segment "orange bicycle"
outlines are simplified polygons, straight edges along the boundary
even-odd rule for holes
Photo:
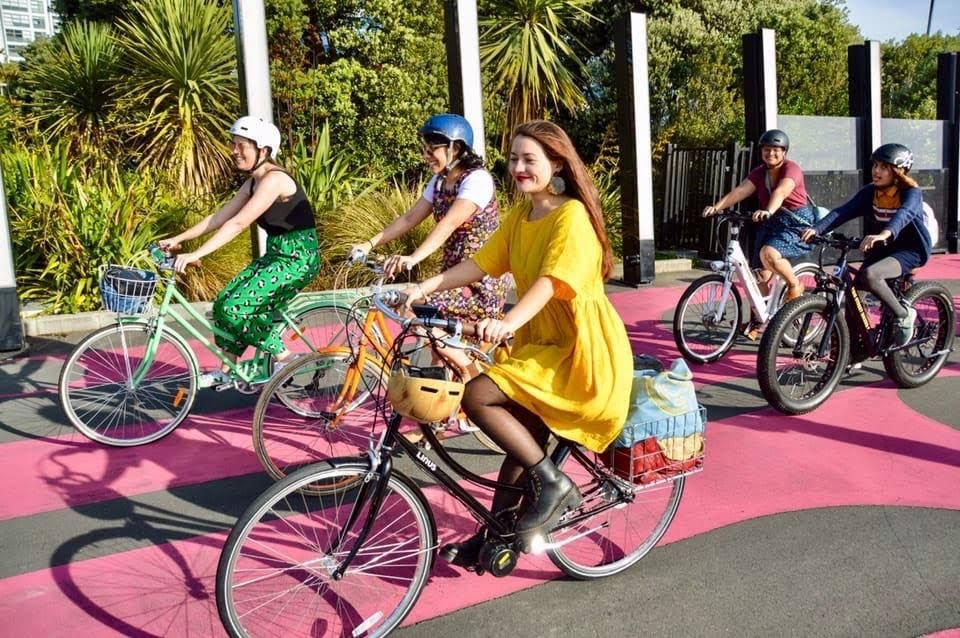
[[[426,334],[413,347],[394,348],[398,326],[387,318],[372,302],[374,295],[384,290],[383,258],[367,255],[362,262],[346,261],[335,282],[337,288],[346,285],[355,266],[360,265],[376,279],[351,307],[341,331],[330,346],[318,350],[317,355],[293,362],[272,378],[262,391],[254,411],[253,428],[254,448],[265,471],[276,480],[305,465],[366,448],[383,402],[388,378],[397,354],[415,365],[441,365],[452,369],[458,377],[467,378],[478,374],[483,365],[472,357],[473,364],[465,370],[439,352],[442,361],[434,362],[433,351],[426,346]],[[496,444],[458,412],[447,419],[430,424],[439,437],[470,433],[485,447],[497,453],[503,453]]]

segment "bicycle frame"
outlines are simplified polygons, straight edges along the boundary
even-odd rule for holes
[[[230,369],[232,375],[249,384],[257,380],[257,375],[262,373],[266,366],[268,354],[258,349],[252,361],[234,362],[228,358],[219,347],[202,332],[193,326],[189,320],[196,322],[205,330],[221,337],[230,338],[227,333],[210,322],[193,307],[179,291],[176,286],[175,275],[161,278],[166,288],[156,316],[146,322],[140,317],[119,317],[118,323],[122,325],[129,324],[146,323],[153,326],[153,331],[146,345],[146,350],[142,360],[135,371],[127,371],[135,387],[142,382],[153,361],[164,330],[168,330],[167,321],[168,316],[189,335],[198,341]],[[285,309],[279,309],[279,313],[282,319],[313,351],[318,349],[312,344]],[[173,309],[170,305],[174,300],[180,305],[186,316]],[[127,345],[121,332],[121,343],[126,351]],[[191,347],[190,352],[196,365],[196,355]]]
[[[733,284],[734,276],[738,277],[747,292],[747,301],[758,321],[765,323],[775,314],[784,284],[780,278],[775,276],[771,278],[769,292],[765,297],[761,292],[739,241],[740,220],[730,220],[730,235],[724,260],[711,262],[710,267],[715,272],[722,273],[724,277],[724,287],[713,318],[718,323],[729,298]]]

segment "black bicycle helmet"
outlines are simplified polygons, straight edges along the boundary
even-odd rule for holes
[[[777,129],[772,129],[763,133],[758,142],[758,146],[762,147],[765,146],[780,147],[787,151],[789,150],[790,143],[788,135],[784,131]]]
[[[871,160],[884,162],[904,170],[904,172],[909,172],[913,164],[914,160],[912,153],[906,146],[898,143],[888,143],[880,146],[872,152]]]

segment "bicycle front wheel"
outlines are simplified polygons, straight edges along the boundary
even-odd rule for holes
[[[354,455],[366,449],[374,426],[382,416],[379,411],[386,382],[386,375],[378,360],[365,359],[362,368],[348,349],[335,348],[302,357],[273,377],[261,393],[254,411],[253,428],[253,443],[258,457],[266,472],[277,481],[299,467],[332,457]]]
[[[732,286],[729,293],[723,300],[725,278],[717,273],[699,278],[688,287],[681,297],[674,315],[673,326],[673,334],[677,347],[685,359],[698,363],[709,363],[720,359],[733,345],[736,335],[740,328],[742,303],[739,291]]]
[[[282,338],[285,346],[291,353],[300,354],[321,350],[326,347],[348,345],[348,333],[353,323],[349,320],[351,310],[350,306],[332,303],[323,305],[315,306],[299,312],[292,318],[298,330],[287,326]]]
[[[156,334],[146,323],[115,324],[93,332],[78,344],[64,365],[58,382],[60,404],[70,423],[89,439],[112,446],[134,446],[153,442],[172,432],[188,415],[196,395],[197,364],[192,352],[180,338],[167,331],[160,334],[155,354],[147,361],[149,340]],[[142,381],[134,383],[133,375],[144,366]]]
[[[920,282],[911,287],[905,296],[917,313],[914,328],[914,336],[909,347],[891,353],[883,357],[884,367],[890,377],[901,388],[912,388],[925,384],[935,377],[947,360],[956,333],[956,318],[952,295],[943,285],[935,282]]]
[[[216,578],[216,600],[221,621],[232,637],[384,636],[400,624],[414,606],[430,574],[437,546],[435,525],[423,493],[405,476],[398,474],[365,482],[369,469],[365,463],[343,460],[306,467],[270,487],[242,515],[229,535],[220,558]],[[380,509],[374,516],[369,534],[358,549],[358,535],[371,513],[371,494],[385,481]],[[310,495],[312,483],[344,485],[322,497]],[[344,567],[348,554],[356,549],[356,557]],[[342,568],[342,578],[333,577]]]
[[[828,335],[826,331],[833,310],[824,296],[803,296],[786,304],[774,318],[764,333],[759,347],[757,369],[758,381],[763,395],[772,407],[785,414],[794,415],[806,413],[821,405],[833,392],[845,370],[850,350],[850,338],[845,318],[839,313]],[[825,345],[823,353],[820,353],[821,343]]]
[[[675,516],[683,491],[685,480],[683,476],[660,483],[642,486],[613,478],[602,478],[593,464],[587,465],[575,455],[569,453],[559,466],[566,475],[578,485],[584,500],[576,515],[595,510],[599,511],[579,522],[550,534],[547,543],[560,545],[547,552],[553,563],[570,577],[581,580],[601,578],[615,574],[632,566],[647,554],[663,536]]]

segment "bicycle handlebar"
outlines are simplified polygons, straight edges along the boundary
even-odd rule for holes
[[[162,272],[170,272],[174,270],[175,258],[170,255],[162,249],[158,243],[154,242],[149,245],[147,249],[150,255],[153,259],[158,270]]]
[[[842,234],[838,234],[817,235],[809,239],[807,243],[814,245],[820,245],[840,249],[854,249],[859,247],[862,241],[862,237],[848,237]]]

